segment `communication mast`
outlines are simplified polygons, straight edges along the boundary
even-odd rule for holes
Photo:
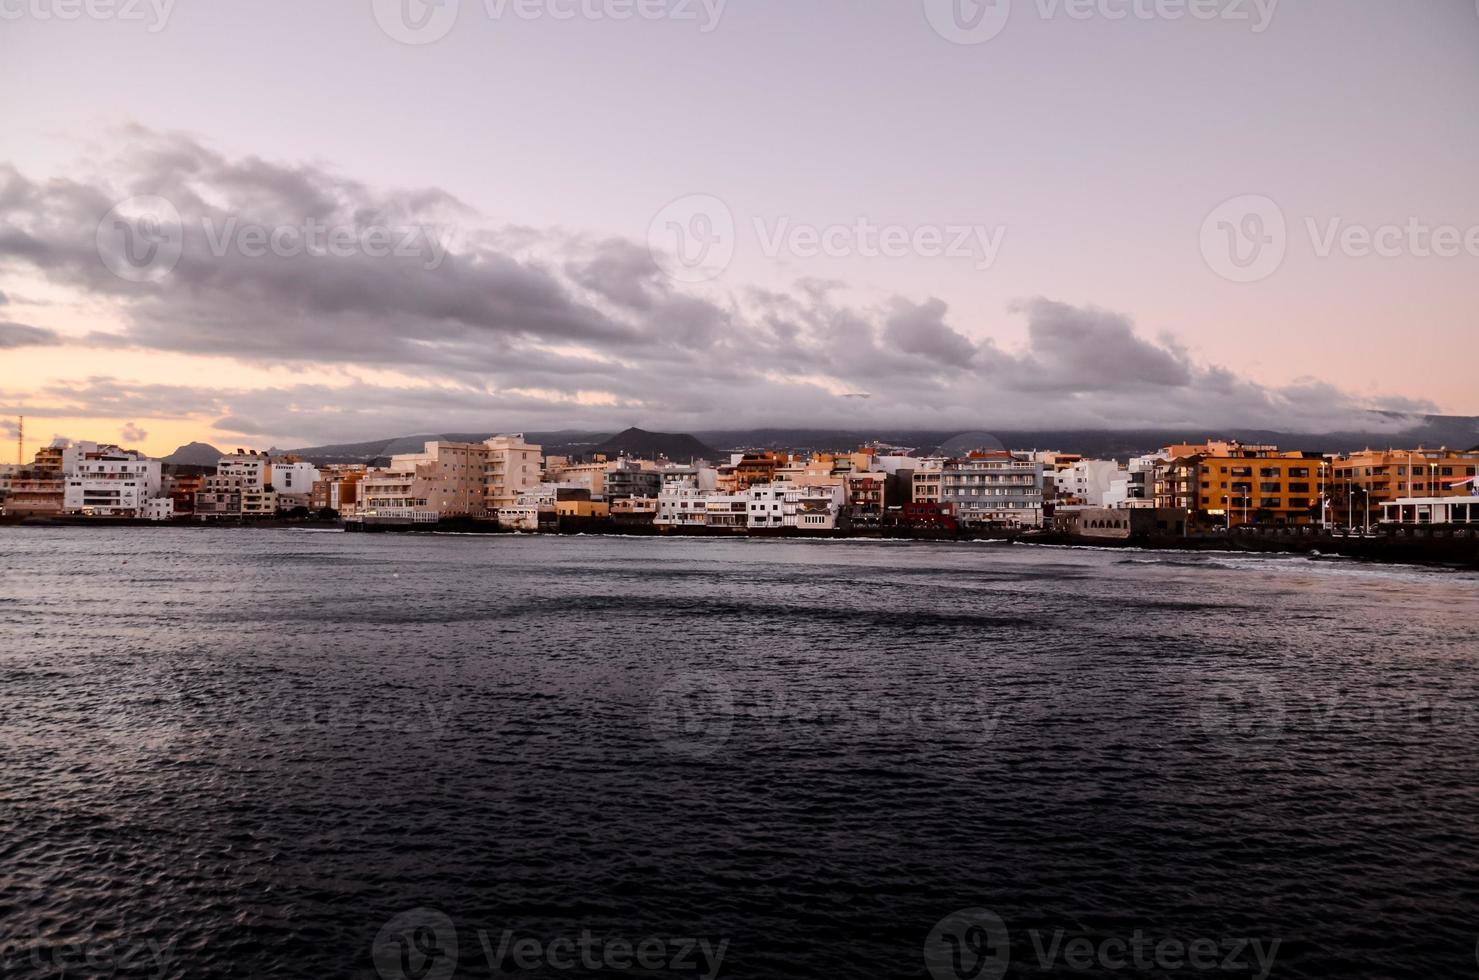
[[[24,465],[24,416],[19,416],[17,428],[17,465]]]

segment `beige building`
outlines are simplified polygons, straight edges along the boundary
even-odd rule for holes
[[[427,442],[423,453],[392,456],[389,467],[368,472],[362,481],[360,516],[367,518],[432,521],[457,517],[481,517],[485,515],[485,468],[489,452],[487,445],[443,442]]]
[[[540,484],[542,477],[542,450],[540,446],[528,444],[522,434],[496,436],[483,443],[487,451],[484,466],[484,507],[487,514],[496,514],[500,509],[513,506],[523,492]]]

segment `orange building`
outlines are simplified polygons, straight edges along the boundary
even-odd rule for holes
[[[1235,527],[1249,524],[1278,526],[1315,524],[1322,521],[1329,464],[1318,454],[1297,452],[1279,453],[1274,446],[1245,446],[1235,443],[1211,443],[1205,446],[1170,447],[1171,461],[1156,470],[1156,506],[1190,511],[1205,523]],[[1194,451],[1187,455],[1175,455],[1187,449]]]
[[[1476,492],[1474,481],[1479,469],[1479,451],[1432,450],[1419,448],[1412,450],[1365,451],[1336,457],[1332,460],[1331,505],[1335,519],[1349,526],[1374,525],[1382,518],[1382,505],[1403,498],[1433,498],[1470,496]]]

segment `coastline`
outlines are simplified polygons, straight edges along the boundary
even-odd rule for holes
[[[1203,552],[1347,558],[1376,563],[1479,569],[1479,533],[1472,529],[1435,526],[1388,528],[1369,534],[1344,534],[1312,528],[1274,528],[1188,535],[1144,534],[1121,537],[1090,536],[1039,530],[947,531],[898,528],[876,528],[815,532],[789,528],[747,531],[688,528],[660,530],[649,524],[625,524],[600,520],[576,520],[539,533],[510,531],[486,521],[458,520],[429,524],[368,524],[343,520],[165,521],[113,518],[26,517],[0,519],[0,528],[93,528],[275,530],[352,533],[477,536],[598,536],[701,540],[874,541],[943,543],[1008,543],[1054,548],[1079,548],[1157,552]]]

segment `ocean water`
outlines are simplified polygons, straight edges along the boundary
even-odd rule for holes
[[[901,978],[1100,976],[1479,979],[1479,575],[1298,558],[1052,549],[1009,545],[365,535],[258,530],[6,529],[0,544],[0,976],[291,977],[421,980],[502,976]]]

